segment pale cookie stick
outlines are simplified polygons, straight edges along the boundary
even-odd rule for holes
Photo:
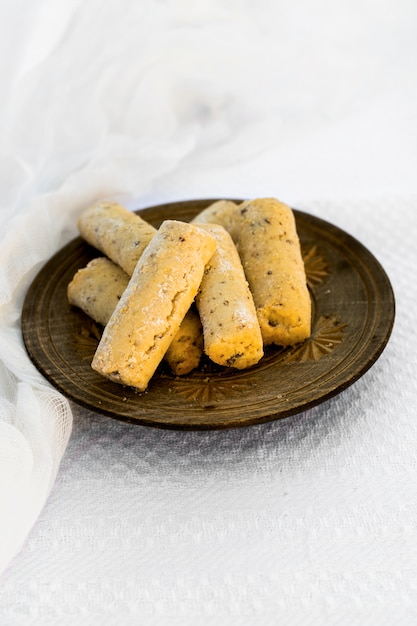
[[[212,361],[220,365],[243,369],[258,363],[263,355],[263,343],[254,303],[237,250],[230,236],[222,226],[215,224],[201,224],[201,226],[217,240],[216,250],[207,265],[196,300],[203,328],[204,342],[204,351]]]
[[[200,224],[207,223],[221,224],[231,236],[234,241],[236,240],[238,233],[238,222],[240,218],[239,206],[232,201],[226,200],[219,200],[210,205],[199,213],[191,222]]]
[[[201,322],[197,313],[191,307],[182,321],[179,329],[172,340],[164,357],[170,368],[173,374],[180,376],[188,374],[199,365],[203,351],[203,335]]]
[[[117,265],[105,257],[101,257],[92,260],[83,268],[77,271],[73,279],[69,284],[67,292],[70,304],[78,307],[97,322],[105,326],[108,322],[129,282],[129,276]],[[181,324],[180,328],[174,337],[164,357],[174,375],[186,375],[199,365],[203,349],[203,340],[201,323],[198,314],[190,308]]]
[[[129,282],[129,276],[117,265],[105,257],[92,259],[87,266],[77,271],[72,280],[69,284],[67,290],[68,299],[71,304],[80,308],[88,315],[97,322],[105,326],[109,320],[121,297]]]
[[[81,235],[88,243],[102,252],[118,265],[128,274],[132,274],[137,262],[147,245],[156,233],[156,229],[137,215],[117,203],[105,202],[100,202],[85,210],[78,219],[78,228]]]
[[[245,202],[239,206],[241,215],[238,248],[244,269],[256,306],[264,344],[293,345],[309,337],[311,332],[311,304],[294,216],[291,208],[275,199],[263,198]]]
[[[141,391],[146,389],[151,378],[162,359],[195,297],[202,279],[205,266],[216,248],[216,240],[198,227],[182,222],[171,220],[166,220],[146,248],[136,267],[131,279],[105,329],[93,359],[92,368],[101,374],[117,382],[134,387]]]

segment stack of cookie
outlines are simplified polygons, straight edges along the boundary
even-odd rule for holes
[[[134,213],[115,203],[102,202],[88,208],[79,218],[78,225],[81,236],[106,256],[93,260],[76,274],[68,287],[68,300],[105,327],[92,363],[93,369],[112,380],[144,391],[163,358],[176,376],[186,374],[198,366],[203,352],[218,365],[242,369],[253,366],[261,360],[266,345],[294,345],[310,336],[311,305],[293,211],[288,206],[274,199],[262,198],[238,204],[227,200],[216,202],[196,216],[191,224],[168,218],[156,229]]]

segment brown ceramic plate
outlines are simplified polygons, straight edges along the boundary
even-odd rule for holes
[[[151,381],[147,391],[140,393],[107,380],[92,370],[90,364],[102,329],[80,311],[68,304],[66,294],[67,285],[77,270],[100,254],[80,238],[73,240],[52,257],[38,274],[28,291],[22,313],[22,332],[28,354],[36,366],[49,381],[68,398],[83,406],[119,420],[142,425],[181,429],[217,429],[251,425],[295,414],[331,398],[352,384],[370,368],[383,351],[391,333],[395,312],[394,295],[387,275],[375,257],[359,242],[336,226],[303,212],[294,210],[304,257],[313,306],[313,331],[310,340],[293,348],[270,348],[258,365],[243,371],[222,368],[204,360],[201,368],[184,377],[173,377],[162,363]],[[173,203],[151,207],[137,212],[156,227],[166,218],[188,221],[214,200],[198,200]]]

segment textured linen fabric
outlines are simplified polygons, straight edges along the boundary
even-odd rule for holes
[[[416,380],[417,146],[416,5],[412,0],[283,2],[109,1],[4,1],[0,7],[1,82],[0,120],[0,623],[6,626],[172,624],[290,624],[374,626],[417,623]],[[365,244],[387,270],[396,295],[397,315],[391,339],[379,360],[359,381],[334,399],[299,415],[255,427],[219,432],[177,432],[127,425],[71,404],[44,380],[27,358],[20,335],[20,313],[26,290],[43,263],[76,233],[77,214],[97,198],[114,199],[132,208],[193,197],[250,197],[271,195],[340,226]]]

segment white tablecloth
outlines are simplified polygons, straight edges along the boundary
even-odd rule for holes
[[[413,0],[285,1],[157,1],[38,0],[2,1],[1,8],[0,193],[1,214],[0,281],[0,506],[0,623],[5,626],[51,625],[210,624],[409,625],[417,623],[417,420],[416,334],[417,196],[417,5]],[[43,263],[76,233],[76,215],[96,198],[116,199],[132,209],[187,198],[273,196],[338,225],[360,240],[379,259],[392,281],[398,310],[392,337],[380,359],[361,379],[338,396],[302,414],[250,428],[208,432],[179,432],[127,425],[68,403],[45,382],[26,357],[20,334],[20,310],[27,287]]]

